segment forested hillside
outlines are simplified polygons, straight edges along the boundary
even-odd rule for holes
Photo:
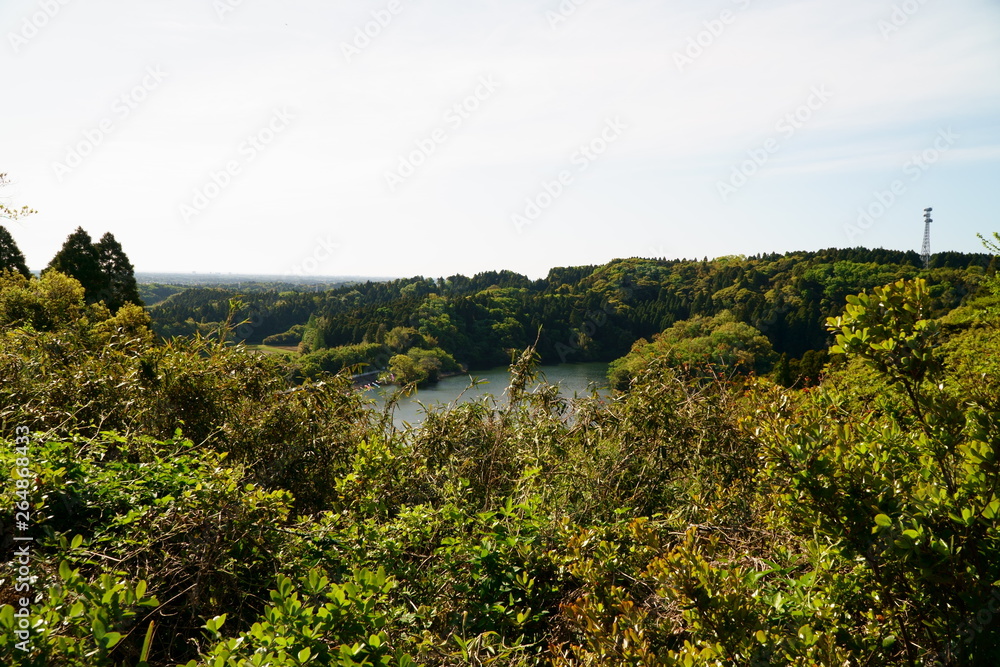
[[[491,272],[436,280],[420,278],[352,285],[322,293],[272,292],[241,294],[234,290],[198,288],[171,297],[151,310],[154,330],[165,338],[197,332],[209,335],[230,315],[230,300],[239,299],[246,305],[235,312],[237,338],[247,342],[295,346],[314,355],[301,363],[309,376],[320,370],[336,372],[345,365],[365,362],[383,370],[401,349],[385,345],[389,332],[402,327],[423,338],[419,348],[439,348],[473,371],[510,363],[511,353],[536,343],[543,364],[585,361],[611,361],[625,355],[636,341],[650,338],[680,321],[725,312],[767,336],[778,359],[799,360],[810,351],[825,351],[830,341],[824,320],[839,313],[847,295],[904,278],[924,277],[930,286],[933,311],[940,314],[961,304],[986,272],[996,270],[990,254],[937,254],[927,271],[916,253],[858,248],[748,257],[724,257],[709,261],[629,259],[598,266],[553,269],[545,279],[534,281],[512,272]],[[318,351],[346,346],[351,349],[321,355]]]

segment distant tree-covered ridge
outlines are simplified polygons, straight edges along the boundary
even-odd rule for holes
[[[823,355],[830,341],[825,319],[839,313],[846,295],[901,279],[926,278],[936,310],[943,312],[960,304],[994,267],[988,254],[940,253],[926,271],[917,252],[856,248],[700,260],[621,259],[604,265],[556,268],[540,281],[507,271],[434,279],[422,277],[351,285],[319,293],[291,291],[254,292],[243,297],[246,307],[237,314],[239,339],[254,343],[281,341],[282,345],[299,345],[306,354],[343,346],[384,345],[387,332],[399,327],[410,328],[473,371],[509,363],[511,352],[535,343],[543,363],[612,361],[627,354],[636,340],[649,340],[679,322],[729,312],[734,320],[759,331],[770,343],[779,364],[789,372],[815,370],[814,356]],[[235,290],[196,288],[171,297],[151,310],[154,329],[163,337],[210,332],[228,316],[229,301],[240,294]],[[381,353],[366,361],[387,370],[390,358]]]

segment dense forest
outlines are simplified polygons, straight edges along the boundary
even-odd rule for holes
[[[553,269],[545,279],[535,281],[508,271],[436,279],[416,278],[350,285],[318,294],[294,291],[241,293],[235,290],[197,288],[170,297],[151,310],[154,330],[164,339],[196,333],[211,335],[228,318],[235,317],[237,339],[252,344],[296,346],[305,354],[298,366],[311,378],[355,364],[367,364],[374,369],[390,368],[393,358],[411,349],[415,363],[432,355],[435,363],[423,362],[433,373],[456,362],[473,371],[510,363],[512,354],[534,344],[544,364],[587,361],[612,361],[625,355],[639,341],[649,339],[680,322],[727,313],[766,337],[774,353],[771,363],[781,366],[785,377],[816,376],[831,340],[824,322],[841,311],[847,295],[902,279],[926,278],[937,314],[958,306],[997,265],[989,254],[940,253],[926,270],[918,253],[858,248],[747,257],[724,257],[709,261],[634,259],[617,260],[605,265]],[[243,305],[231,313],[234,299]],[[770,370],[767,363],[756,371]]]
[[[211,667],[532,665],[575,666],[1000,665],[1000,278],[996,272],[999,235],[984,255],[939,256],[928,271],[911,254],[857,250],[692,262],[625,260],[598,267],[556,270],[543,282],[508,274],[350,286],[318,295],[264,294],[245,310],[296,313],[306,343],[369,345],[440,352],[467,364],[500,361],[476,334],[516,351],[504,396],[431,409],[420,426],[402,429],[353,387],[347,372],[316,381],[294,376],[294,360],[253,351],[240,340],[264,336],[264,324],[233,314],[228,293],[184,292],[166,299],[164,311],[203,308],[195,322],[217,323],[213,336],[156,336],[148,309],[129,300],[115,309],[55,267],[36,277],[0,270],[0,549],[0,664],[39,667]],[[558,358],[560,342],[583,358],[620,358],[615,392],[568,399],[533,378],[540,361]],[[758,364],[798,357],[830,341],[811,386],[783,386]],[[274,324],[278,334],[296,325],[291,317]]]

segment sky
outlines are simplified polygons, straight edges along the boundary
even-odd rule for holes
[[[1000,3],[995,0],[478,0],[384,0],[267,2],[263,0],[5,0],[0,6],[0,168],[12,183],[0,191],[7,206],[30,205],[38,214],[6,224],[33,269],[43,268],[77,225],[96,238],[112,231],[139,271],[329,276],[444,276],[507,269],[542,278],[551,267],[604,263],[618,257],[696,258],[858,246],[921,250],[924,208],[933,207],[933,250],[982,251],[975,234],[1000,231]]]

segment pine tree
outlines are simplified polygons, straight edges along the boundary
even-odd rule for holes
[[[139,293],[134,273],[134,268],[120,245],[112,234],[108,231],[100,240],[96,246],[97,255],[100,268],[106,282],[108,292],[103,300],[112,313],[116,312],[122,306],[128,303],[143,306]]]
[[[49,264],[45,271],[54,270],[74,278],[80,282],[85,291],[87,303],[94,303],[106,299],[109,292],[109,284],[101,269],[98,252],[88,233],[79,226],[67,239],[62,247]]]
[[[13,238],[5,227],[0,226],[0,272],[8,269],[19,273],[29,279],[31,275],[26,265],[25,260],[23,255],[17,246]]]

